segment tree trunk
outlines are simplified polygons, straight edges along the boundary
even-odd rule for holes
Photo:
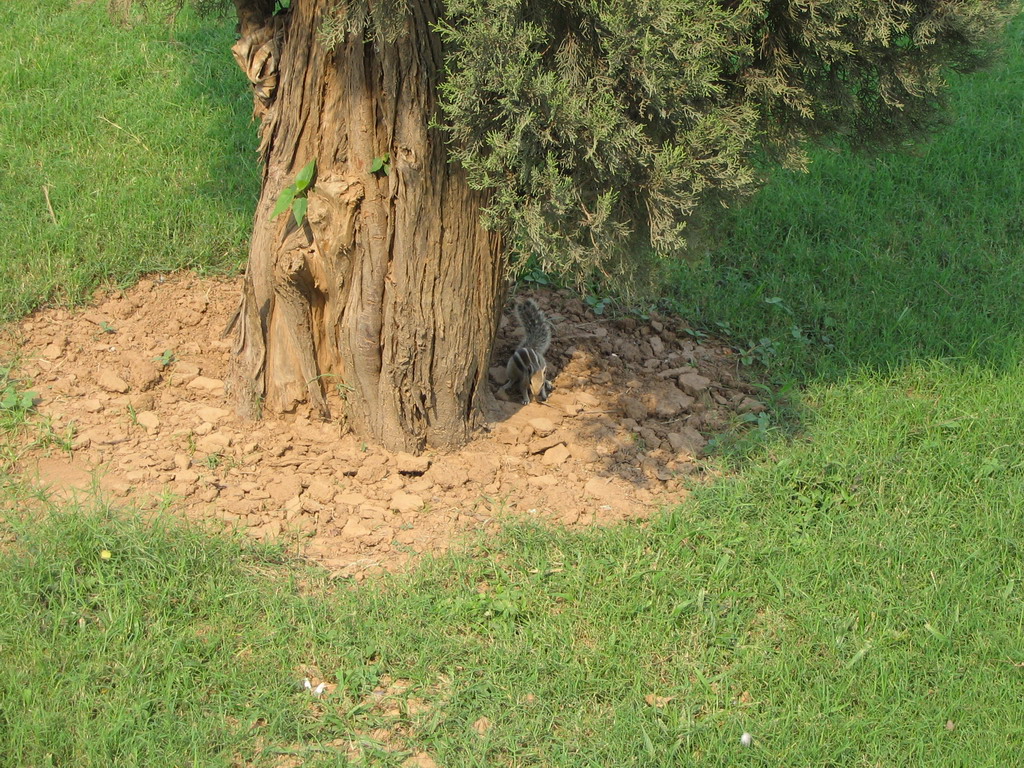
[[[447,162],[443,133],[429,126],[436,113],[436,86],[442,73],[440,39],[432,29],[440,4],[431,0],[412,0],[403,35],[393,42],[369,39],[369,34],[351,34],[331,52],[318,39],[323,15],[335,4],[328,0],[293,0],[290,11],[272,17],[273,1],[236,0],[242,37],[232,50],[253,85],[264,172],[240,306],[229,327],[235,329],[234,370],[229,383],[247,411],[289,412],[305,401],[319,416],[343,418],[354,431],[397,451],[456,447],[468,440],[485,397],[488,360],[497,325],[503,289],[501,238],[479,225],[483,194],[469,190],[461,170]],[[317,168],[304,221],[297,226],[292,211],[270,218],[278,198],[304,165],[315,158]],[[388,171],[371,172],[371,162],[388,155]]]

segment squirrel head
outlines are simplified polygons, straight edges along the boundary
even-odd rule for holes
[[[543,402],[547,400],[553,388],[551,382],[546,379],[546,366],[545,366],[534,372],[530,378],[530,390],[528,394],[527,403],[531,398],[539,402]]]

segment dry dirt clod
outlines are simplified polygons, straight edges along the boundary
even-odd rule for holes
[[[645,696],[645,701],[649,706],[657,708],[664,708],[675,698],[671,696],[659,696],[653,693]]]
[[[547,466],[557,466],[562,464],[568,459],[570,455],[569,451],[564,444],[559,444],[547,450],[543,456],[543,464]]]
[[[129,354],[129,377],[133,388],[139,391],[146,391],[151,389],[161,382],[162,376],[160,368],[152,360],[147,360],[136,354]]]
[[[642,401],[637,398],[629,396],[624,396],[620,398],[620,406],[624,414],[629,418],[637,422],[645,419],[648,413],[648,408]]]
[[[349,539],[359,539],[369,535],[372,531],[356,516],[350,516],[341,531],[342,538]]]
[[[528,424],[533,430],[536,435],[543,437],[552,433],[557,428],[555,423],[551,418],[541,417],[530,419]]]
[[[466,484],[469,480],[468,472],[463,468],[448,460],[434,464],[427,475],[432,481],[443,489],[450,490],[458,488]]]
[[[644,416],[649,415],[659,419],[668,419],[678,416],[689,408],[694,403],[694,398],[684,393],[674,385],[666,382],[658,382],[645,393],[642,400],[647,409]]]
[[[64,353],[65,343],[53,343],[44,348],[40,354],[45,359],[52,362],[58,360]]]
[[[402,491],[398,491],[392,497],[390,503],[390,508],[401,514],[407,514],[415,512],[422,508],[424,504],[423,500],[420,496]]]
[[[224,381],[200,375],[191,379],[187,385],[189,389],[215,394],[218,393],[223,393],[224,387]]]
[[[426,752],[421,752],[406,759],[402,764],[403,768],[437,768],[437,763]]]
[[[109,369],[102,369],[97,375],[96,379],[101,389],[109,392],[121,394],[127,393],[129,389],[128,383],[121,377]]]
[[[233,443],[233,438],[229,435],[218,432],[212,432],[196,441],[196,448],[198,452],[206,454],[216,454],[224,451]]]
[[[332,484],[325,480],[317,478],[311,481],[308,486],[305,495],[319,503],[325,505],[330,503],[334,498],[336,489]]]
[[[491,730],[492,724],[490,719],[486,717],[479,717],[473,724],[473,729],[481,738],[485,737],[490,730]]]
[[[684,427],[680,432],[670,433],[666,436],[672,448],[676,453],[686,457],[698,457],[706,444],[705,438],[695,429],[691,427]]]
[[[136,420],[140,426],[146,429],[149,434],[155,433],[160,425],[160,420],[158,415],[152,411],[143,411],[136,414]]]
[[[173,372],[176,374],[191,380],[198,376],[201,372],[201,369],[199,365],[193,362],[187,361],[178,361],[173,364]]]
[[[279,478],[268,483],[265,490],[270,499],[282,504],[291,498],[300,496],[302,489],[301,479],[294,475],[284,475]]]
[[[576,460],[584,464],[590,464],[598,461],[600,457],[597,451],[591,445],[579,443],[569,443],[567,446],[572,457]]]
[[[762,403],[750,397],[744,397],[736,410],[740,413],[746,413],[759,414],[766,411],[766,406]]]
[[[222,408],[210,406],[205,406],[196,408],[195,413],[203,422],[208,422],[215,425],[219,422],[228,418],[233,414],[229,410]]]
[[[361,493],[347,492],[336,495],[334,499],[335,503],[342,505],[347,505],[353,507],[358,507],[369,502],[368,498]]]
[[[681,374],[678,378],[678,385],[683,391],[692,397],[699,398],[701,394],[707,391],[711,383],[710,379],[699,374],[692,370]]]
[[[410,475],[422,475],[430,468],[431,462],[429,458],[425,456],[416,456],[404,452],[396,454],[396,467],[399,473]]]

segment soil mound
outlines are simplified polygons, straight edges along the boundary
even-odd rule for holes
[[[100,294],[91,307],[76,312],[54,309],[38,312],[11,329],[12,346],[3,356],[18,355],[18,375],[30,378],[41,399],[38,408],[58,433],[70,433],[73,451],[27,447],[18,467],[23,476],[59,495],[86,492],[93,487],[148,510],[169,505],[191,518],[220,520],[259,538],[288,538],[298,550],[337,573],[359,577],[376,570],[400,568],[418,553],[443,551],[462,532],[490,525],[500,515],[519,515],[571,526],[602,525],[643,518],[660,505],[682,499],[688,482],[701,476],[700,456],[708,435],[725,429],[737,413],[763,410],[742,378],[730,348],[713,342],[696,343],[677,319],[600,318],[576,297],[554,292],[527,291],[551,317],[555,336],[547,358],[555,389],[547,403],[524,406],[494,400],[488,407],[488,425],[472,443],[456,454],[394,455],[345,433],[341,424],[314,421],[303,411],[249,423],[238,419],[224,391],[230,341],[219,337],[239,293],[239,280],[202,279],[183,274],[145,279],[129,291]],[[504,317],[491,373],[493,390],[502,382],[505,360],[519,338],[511,310]]]

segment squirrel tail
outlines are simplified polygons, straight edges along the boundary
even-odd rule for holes
[[[545,314],[532,299],[525,299],[517,305],[516,310],[524,330],[524,337],[520,346],[531,349],[543,356],[551,343],[551,326]]]

